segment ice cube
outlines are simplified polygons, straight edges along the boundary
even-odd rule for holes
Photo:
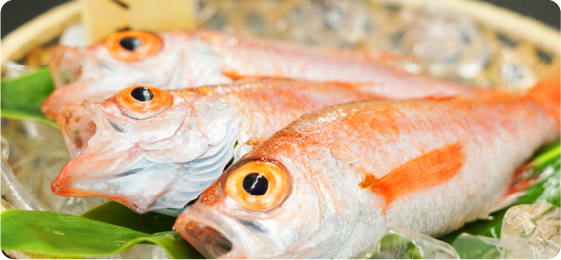
[[[70,158],[60,131],[54,127],[31,120],[19,120],[2,118],[1,130],[2,134],[2,186],[2,194],[6,201],[16,208],[28,210],[44,210],[77,215],[103,203],[106,199],[94,197],[80,198],[63,197],[52,194],[50,185]]]
[[[547,202],[539,202],[531,205],[520,205],[512,207],[506,212],[501,229],[501,240],[508,240],[515,241],[520,244],[529,249],[530,257],[535,258],[551,258],[557,255],[560,250],[560,219],[561,212],[559,208]],[[525,252],[520,252],[519,247],[508,248],[507,256],[509,258],[529,257]]]
[[[475,237],[467,234],[463,234],[454,241],[453,246],[459,250],[466,256],[466,250],[462,250],[461,247],[466,247],[466,244],[476,245],[474,241],[478,243],[483,242],[489,245],[496,246],[496,251],[492,248],[486,248],[482,253],[488,256],[495,255],[499,252],[499,258],[506,259],[547,259],[552,258],[558,254],[560,250],[560,209],[557,207],[547,202],[539,202],[534,204],[514,206],[508,209],[503,219],[501,231],[500,239],[480,236]],[[487,258],[469,251],[467,257],[472,258]]]
[[[425,10],[414,14],[412,19],[408,22],[404,20],[403,29],[398,33],[392,35],[388,41],[391,46],[386,47],[397,52],[412,55],[418,58],[424,62],[425,68],[432,75],[442,77],[452,77],[471,78],[478,74],[484,67],[490,58],[490,51],[479,30],[471,20],[457,15],[436,10]]]
[[[515,90],[532,88],[530,87],[537,83],[538,79],[535,74],[530,67],[526,64],[522,58],[518,53],[511,49],[504,48],[500,51],[500,55],[498,61],[500,65],[500,77],[504,85],[509,89]]]
[[[459,259],[459,256],[453,247],[446,243],[426,235],[421,234],[411,231],[399,228],[392,227],[387,229],[369,246],[364,250],[352,258],[359,259],[384,258],[405,259],[440,259],[444,258],[449,259]]]
[[[368,6],[364,3],[360,1],[315,1],[307,0],[302,1],[282,18],[278,22],[276,27],[285,40],[289,40],[311,45],[317,45],[326,46],[334,48],[354,48],[361,41],[365,40],[367,36],[373,32],[375,25],[370,14]]]

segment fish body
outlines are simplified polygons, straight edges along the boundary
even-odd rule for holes
[[[559,75],[523,95],[499,94],[471,100],[459,98],[397,101],[379,100],[352,103],[326,108],[302,117],[260,144],[229,168],[219,180],[202,194],[196,203],[189,207],[177,219],[173,228],[207,257],[288,258],[348,258],[364,249],[386,227],[399,227],[433,236],[437,236],[458,228],[467,222],[487,216],[506,194],[514,172],[539,146],[558,137],[560,132]]]
[[[224,84],[232,83],[236,79],[248,77],[274,77],[329,82],[364,83],[370,84],[369,91],[373,94],[394,98],[410,98],[430,96],[474,96],[474,90],[457,84],[416,75],[385,65],[388,60],[396,59],[390,55],[379,52],[340,50],[322,50],[291,44],[213,32],[161,32],[151,33],[128,31],[113,34],[100,43],[91,47],[81,47],[75,48],[60,46],[56,49],[51,65],[54,81],[57,88],[42,105],[42,111],[49,117],[55,120],[67,103],[81,104],[84,100],[100,102],[115,95],[118,91],[135,84],[146,84],[162,89],[181,89],[205,85]]]
[[[327,106],[374,98],[375,96],[361,92],[358,85],[270,79],[245,79],[233,84],[210,86],[181,90],[166,91],[148,86],[134,86],[121,91],[114,97],[100,103],[86,101],[81,105],[68,104],[58,121],[73,158],[63,169],[51,187],[55,194],[66,196],[100,196],[115,200],[140,213],[157,210],[170,214],[178,214],[189,201],[193,200],[219,177],[227,163],[232,159],[236,142],[245,149],[238,149],[239,156],[259,142],[304,114]]]

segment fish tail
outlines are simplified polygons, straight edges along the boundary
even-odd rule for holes
[[[544,109],[547,114],[559,124],[561,123],[561,114],[560,110],[561,102],[561,91],[560,72],[558,71],[552,75],[548,77],[543,79],[539,82],[531,89],[526,93],[526,97],[530,99],[534,102],[538,104]]]

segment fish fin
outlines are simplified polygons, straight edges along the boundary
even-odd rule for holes
[[[555,73],[548,77],[543,79],[539,82],[531,89],[526,93],[526,97],[527,97],[542,107],[550,117],[554,119],[557,123],[558,126],[561,121],[560,117],[561,95],[561,91],[560,74],[558,70]]]
[[[486,213],[487,216],[494,212],[505,208],[509,206],[518,200],[518,198],[524,194],[523,192],[517,192],[515,193],[511,193],[507,194],[494,204]]]
[[[262,140],[261,138],[257,138],[255,139],[251,139],[249,140],[244,144],[248,145],[255,146],[259,144]]]
[[[428,96],[428,97],[421,98],[425,100],[436,101],[447,101],[458,100],[465,99],[460,97],[446,96]]]
[[[395,200],[400,197],[407,194],[431,188],[444,183],[458,174],[463,165],[464,157],[461,150],[463,146],[459,143],[454,143],[434,150],[410,161],[398,167],[380,179],[377,179],[373,176],[365,175],[365,180],[361,183],[361,187],[370,189],[374,192],[383,196],[387,207]]]
[[[489,214],[506,207],[510,205],[515,202],[518,198],[524,194],[524,190],[534,183],[538,179],[538,175],[528,178],[526,177],[531,168],[526,165],[523,165],[514,170],[510,183],[507,190],[503,196],[488,212]]]
[[[369,61],[377,63],[388,63],[401,62],[405,63],[405,62],[418,64],[420,62],[410,56],[406,56],[388,52],[386,51],[366,51],[366,55]]]
[[[237,80],[242,79],[249,76],[247,76],[241,75],[239,72],[232,68],[228,68],[230,69],[226,69],[223,73],[223,75],[227,77],[232,79],[233,80]]]

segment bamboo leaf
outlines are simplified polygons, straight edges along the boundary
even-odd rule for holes
[[[41,104],[50,94],[54,89],[54,85],[48,68],[40,68],[35,71],[24,75],[18,78],[10,79],[3,78],[1,81],[1,101],[0,106],[1,112],[1,116],[16,119],[28,119],[40,121],[40,122],[58,126],[56,123],[46,118],[41,112],[40,108]]]
[[[79,216],[86,218],[107,223],[132,229],[138,231],[151,234],[159,232],[171,231],[176,218],[171,216],[153,212],[149,212],[144,214],[139,214],[120,204],[113,201],[109,201],[84,213]]]
[[[0,116],[4,118],[17,119],[21,120],[24,119],[32,120],[49,125],[54,127],[59,128],[59,125],[55,122],[49,119],[42,115],[37,115],[30,113],[21,112],[5,110],[1,110],[0,112]]]
[[[1,217],[1,230],[2,250],[14,250],[39,254],[70,257],[99,257],[118,253],[139,243],[149,243],[161,246],[172,258],[201,258],[203,257],[177,233],[172,231],[149,234],[127,228],[85,218],[64,214],[42,211],[24,211],[15,209],[2,212]]]

